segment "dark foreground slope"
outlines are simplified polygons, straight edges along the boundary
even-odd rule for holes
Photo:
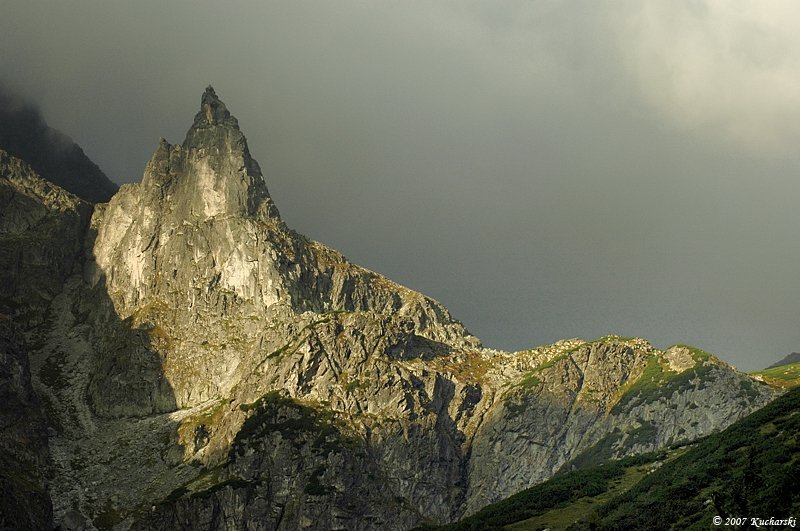
[[[0,405],[0,497],[0,531],[38,531],[54,529],[52,503],[47,490],[46,473],[48,468],[47,427],[41,404],[32,387],[26,341],[20,329],[6,316],[0,313]]]
[[[428,531],[450,531],[567,529],[571,531],[594,530],[705,530],[714,528],[714,517],[720,517],[723,525],[728,519],[747,517],[747,521],[726,527],[730,529],[790,529],[791,524],[774,522],[798,516],[800,508],[800,387],[794,387],[788,393],[720,433],[705,438],[684,449],[665,451],[608,463],[604,465],[561,475],[482,510],[476,514],[451,525],[417,528]],[[753,518],[764,519],[768,522],[753,522]]]

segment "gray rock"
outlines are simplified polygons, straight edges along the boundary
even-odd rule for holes
[[[53,509],[46,482],[49,466],[47,427],[40,401],[33,391],[26,343],[22,332],[5,315],[0,315],[0,413],[0,503],[0,529],[29,531],[54,529]]]
[[[0,310],[15,317],[17,322],[28,329],[42,322],[47,308],[54,297],[63,290],[63,281],[71,274],[83,255],[83,239],[92,211],[91,205],[38,176],[28,164],[0,150],[0,247],[3,251],[0,255]]]

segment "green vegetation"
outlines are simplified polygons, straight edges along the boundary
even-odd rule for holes
[[[318,409],[281,395],[280,391],[271,391],[252,404],[239,406],[242,411],[253,412],[244,422],[231,447],[229,457],[232,461],[238,455],[243,455],[246,449],[254,443],[256,439],[262,438],[277,430],[286,439],[292,441],[295,447],[299,449],[309,442],[312,448],[325,452],[340,452],[345,448],[358,447],[359,441],[342,433],[343,421],[337,420],[333,411],[326,409]]]
[[[177,431],[180,440],[183,444],[194,436],[198,428],[212,426],[216,426],[223,418],[226,402],[225,400],[218,398],[213,404],[196,414],[188,416],[181,421]],[[168,445],[172,443],[167,435],[167,442],[162,444]]]
[[[556,529],[564,529],[580,519],[596,519],[595,508],[625,492],[640,481],[647,473],[649,464],[628,466],[625,470],[624,475],[615,478],[607,484],[607,490],[595,496],[586,496],[578,499],[566,506],[552,509],[541,515],[506,526],[509,531],[527,531],[547,528]]]
[[[668,367],[663,364],[661,356],[654,356],[649,359],[642,376],[625,389],[618,403],[612,408],[611,413],[616,414],[621,413],[629,405],[649,404],[657,401],[661,398],[670,398],[674,392],[682,392],[693,387],[698,380],[701,389],[708,375],[713,369],[713,365],[704,365],[712,355],[697,348],[684,345],[674,345],[688,349],[695,362],[695,366],[680,373],[670,371]]]
[[[757,371],[749,374],[760,378],[771,386],[786,389],[800,384],[800,363],[796,363],[761,371]]]
[[[486,508],[473,516],[446,526],[417,528],[432,531],[535,530],[547,527],[571,531],[600,530],[628,531],[651,529],[699,531],[715,528],[712,519],[743,516],[780,519],[800,515],[800,387],[795,387],[786,394],[720,433],[701,439],[689,447],[670,452],[669,458],[665,452],[614,461],[593,468],[566,473]],[[762,525],[761,529],[784,529],[784,526],[772,527]],[[649,464],[646,470],[630,468]],[[644,432],[651,428],[644,424],[639,430]],[[750,528],[743,526],[726,526],[731,529]]]
[[[554,509],[574,508],[573,504],[581,500],[601,496],[624,483],[630,484],[628,468],[638,467],[666,457],[666,452],[614,461],[588,470],[578,471],[554,478],[549,481],[525,490],[503,501],[486,507],[477,513],[458,522],[442,526],[423,526],[416,529],[420,531],[479,531],[500,530],[506,526],[543,515]]]
[[[505,407],[510,413],[510,418],[516,417],[528,408],[528,400],[530,392],[535,388],[541,384],[541,379],[534,375],[535,370],[525,374],[522,380],[505,391],[504,395],[505,399]],[[516,388],[520,391],[513,392]]]
[[[533,369],[532,374],[536,372],[540,372],[553,366],[558,362],[565,359],[569,356],[569,353],[581,347],[579,346],[566,353],[559,355],[548,361],[541,364]]]
[[[364,380],[354,380],[349,382],[345,384],[344,388],[347,392],[352,393],[358,389],[366,389],[370,386],[370,382],[369,378]]]
[[[352,379],[348,373],[343,371],[338,377],[339,382],[343,387],[346,392],[351,393],[361,389],[368,389],[371,383],[369,378],[359,379]],[[369,371],[365,371],[365,376],[369,376]]]
[[[506,392],[507,393],[514,389],[519,388],[526,390],[532,389],[536,387],[541,383],[541,379],[533,374],[538,371],[538,368],[525,374],[522,379],[517,383],[511,386]]]
[[[612,341],[623,342],[630,342],[638,339],[639,338],[621,336],[610,334],[589,342],[589,343],[608,342]]]

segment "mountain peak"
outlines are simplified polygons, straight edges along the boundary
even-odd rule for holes
[[[271,199],[258,163],[251,157],[245,136],[240,131],[237,119],[233,117],[212,87],[208,86],[202,96],[200,108],[181,146],[172,145],[162,139],[145,172],[143,183],[147,189],[156,190],[150,186],[169,190],[170,201],[185,207],[176,209],[176,214],[188,218],[203,219],[219,215],[235,215],[265,219],[279,217],[278,211]]]
[[[218,97],[213,87],[209,85],[203,94],[201,100],[201,107],[196,116],[192,128],[203,128],[220,125],[228,126],[238,130],[239,128],[237,119],[231,115],[226,106]]]

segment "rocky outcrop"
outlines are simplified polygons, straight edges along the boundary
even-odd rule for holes
[[[522,354],[522,368],[530,370],[500,385],[506,389],[482,424],[473,442],[469,476],[481,480],[470,482],[467,514],[548,479],[557,472],[591,466],[609,459],[644,453],[719,431],[769,402],[776,395],[766,387],[709,354],[687,346],[675,346],[661,352],[642,339],[610,336],[594,342],[567,341]]]
[[[64,280],[80,267],[79,262],[83,255],[84,234],[92,212],[91,205],[38,176],[27,163],[0,150],[0,271],[0,311],[15,317],[16,322],[28,329],[42,322],[47,308],[55,296],[62,291]]]
[[[394,317],[380,325],[384,328],[410,326],[428,338],[460,345],[479,344],[440,304],[354,265],[338,253],[289,230],[278,216],[257,163],[252,159],[236,121],[210,88],[203,96],[201,108],[182,146],[171,146],[163,140],[147,168],[142,183],[125,185],[106,207],[97,209],[91,225],[96,234],[85,273],[86,280],[97,295],[88,304],[96,307],[98,298],[110,297],[114,315],[149,334],[178,407],[193,406],[218,396],[229,396],[235,386],[265,364],[266,360],[326,313],[367,311]],[[125,402],[126,397],[139,397],[141,389],[155,383],[152,377],[141,377],[141,362],[126,368],[115,361],[98,372],[90,391],[98,414],[146,414],[154,410],[151,404],[164,402],[163,389],[153,390],[154,398],[141,410],[104,406]],[[96,327],[101,334],[94,339],[99,351],[106,350],[107,358],[116,360],[120,333],[103,326],[108,320],[105,312]],[[130,395],[124,386],[105,386],[109,381],[129,383],[136,391]],[[144,358],[141,333],[136,359]],[[406,315],[409,325],[399,322]]]
[[[47,490],[47,473],[50,467],[47,442],[47,426],[40,402],[33,390],[25,338],[17,326],[6,316],[0,315],[0,425],[0,530],[37,531],[54,529],[52,502]]]
[[[161,142],[140,183],[126,185],[106,204],[97,206],[83,237],[84,251],[49,302],[48,318],[28,333],[37,343],[30,351],[34,386],[49,405],[54,480],[50,488],[57,522],[108,529],[227,529],[258,525],[262,529],[406,529],[425,522],[448,522],[570,467],[647,450],[719,430],[770,400],[773,391],[703,352],[679,345],[662,353],[644,340],[608,337],[590,343],[574,339],[516,354],[488,350],[437,302],[351,263],[339,253],[290,230],[282,221],[236,121],[209,86],[183,145]]]

